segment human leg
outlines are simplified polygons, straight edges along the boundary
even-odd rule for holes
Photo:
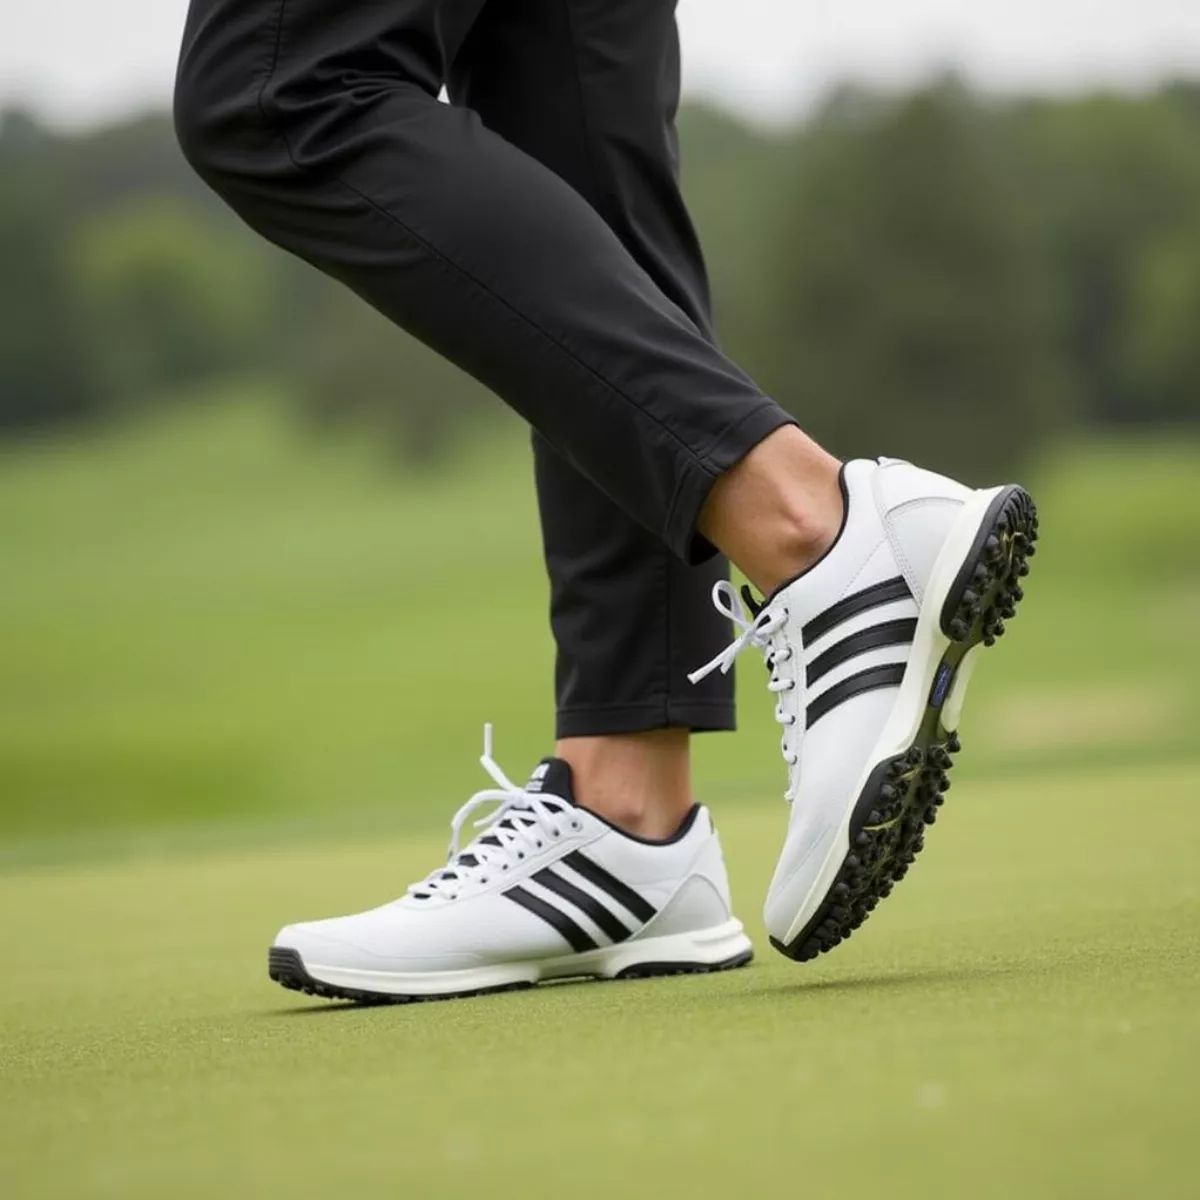
[[[572,764],[579,801],[636,832],[664,833],[674,828],[691,805],[687,731],[733,728],[733,678],[717,675],[694,687],[686,674],[727,637],[728,626],[709,603],[713,584],[728,574],[728,563],[718,556],[696,566],[683,563],[657,538],[627,515],[539,434],[534,434],[535,469],[556,642],[557,754]],[[704,258],[678,187],[675,118],[679,97],[679,64],[673,0],[506,0],[486,6],[449,66],[450,99],[477,112],[487,127],[555,172],[602,216],[636,262],[709,340],[713,340]]]
[[[295,0],[192,0],[177,90],[176,114],[181,143],[201,175],[259,232],[346,283],[391,319],[480,379],[530,421],[557,451],[625,511],[687,560],[712,553],[695,531],[697,515],[716,478],[789,418],[709,342],[690,317],[658,287],[594,209],[560,177],[484,126],[473,111],[436,100],[447,68],[478,14],[482,0],[396,0],[388,5]]]

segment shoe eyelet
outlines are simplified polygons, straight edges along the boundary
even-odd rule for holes
[[[544,848],[544,842],[539,840],[536,844],[536,848],[540,850],[540,849]]]
[[[523,860],[526,856],[524,851],[519,851],[518,854],[519,859]]]
[[[583,828],[583,823],[576,818],[572,820],[571,827],[572,831],[577,832],[582,832]]]
[[[556,839],[561,836],[561,830],[556,829],[552,831],[552,834],[550,835]]]

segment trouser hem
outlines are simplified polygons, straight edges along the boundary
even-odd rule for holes
[[[556,734],[557,738],[588,737],[643,732],[669,728],[684,728],[696,733],[731,731],[736,729],[735,705],[664,699],[658,701],[633,704],[574,707],[558,710],[556,717]]]
[[[668,518],[665,539],[670,547],[689,564],[696,565],[710,559],[718,550],[695,530],[701,510],[718,478],[744,458],[754,447],[778,429],[798,422],[769,398],[754,408],[724,433],[706,453],[687,467],[676,491]]]

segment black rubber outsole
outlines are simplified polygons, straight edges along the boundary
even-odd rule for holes
[[[415,1003],[466,998],[529,989],[538,985],[528,982],[518,982],[495,986],[429,995],[401,995],[366,991],[329,984],[313,978],[308,972],[298,951],[293,949],[273,947],[268,952],[268,973],[270,978],[285,988],[328,1000],[347,1001],[366,1006]],[[749,949],[718,964],[682,963],[643,963],[625,969],[612,978],[619,979],[640,979],[689,974],[706,974],[735,969],[746,965],[753,959],[753,951]]]
[[[1000,492],[989,507],[974,545],[948,594],[940,618],[942,631],[952,640],[938,668],[917,737],[907,751],[879,763],[865,785],[852,815],[849,833],[850,850],[822,905],[798,936],[788,944],[772,938],[772,945],[787,957],[802,963],[836,947],[853,933],[904,876],[923,847],[925,826],[933,824],[950,784],[948,772],[961,745],[956,732],[947,731],[941,722],[942,708],[967,652],[980,644],[991,646],[1003,633],[1023,595],[1019,580],[1029,573],[1028,559],[1034,555],[1038,526],[1035,502],[1023,488],[1012,486]]]

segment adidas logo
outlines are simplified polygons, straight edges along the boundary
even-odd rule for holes
[[[806,723],[810,728],[826,714],[855,696],[874,689],[900,686],[904,676],[905,660],[880,664],[841,678],[838,682],[817,692],[817,684],[837,668],[864,654],[893,647],[897,655],[905,655],[914,638],[918,622],[915,616],[883,621],[845,637],[815,654],[811,649],[813,644],[850,620],[878,608],[906,602],[911,611],[916,607],[908,584],[902,577],[896,577],[868,587],[841,600],[807,623],[802,630],[801,639],[806,659],[805,675],[808,692]]]
[[[558,869],[545,868],[533,874],[522,884],[510,888],[501,895],[557,930],[576,953],[596,949],[605,944],[616,944],[629,938],[656,915],[656,909],[639,893],[581,852],[574,851],[555,864]]]

